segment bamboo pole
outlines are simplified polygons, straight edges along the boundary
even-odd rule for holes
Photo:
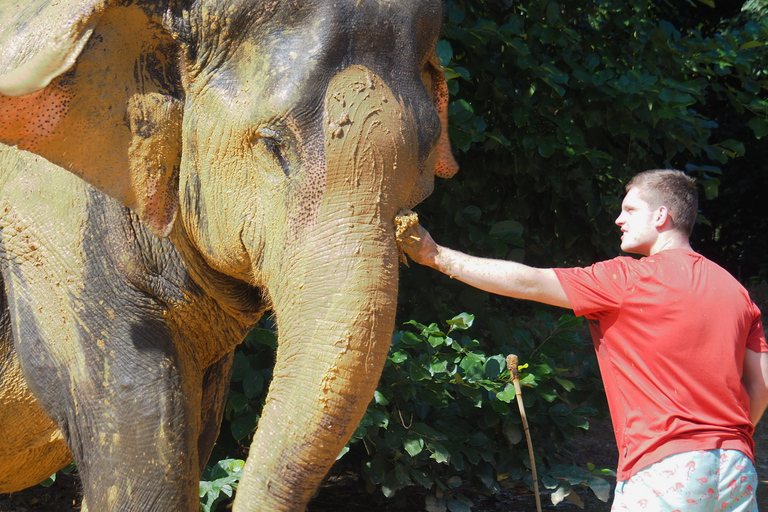
[[[519,380],[518,365],[518,355],[511,354],[506,357],[507,368],[510,372],[510,375],[514,385],[517,399],[528,447],[532,477],[536,503],[537,512],[542,511],[538,486],[537,476],[534,453],[529,428],[522,398],[522,392]]]

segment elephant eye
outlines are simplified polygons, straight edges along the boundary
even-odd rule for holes
[[[264,138],[260,140],[262,140],[264,145],[268,152],[272,155],[275,160],[281,167],[286,177],[290,177],[290,168],[287,161],[283,155],[282,152],[280,143],[276,140],[272,138]]]
[[[264,146],[267,151],[281,168],[286,177],[290,177],[290,166],[282,151],[282,144],[283,140],[280,134],[274,130],[262,127],[258,131],[258,139]]]

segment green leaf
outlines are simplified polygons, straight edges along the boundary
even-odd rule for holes
[[[49,487],[53,485],[55,483],[56,479],[56,473],[55,473],[50,476],[38,484],[41,486],[44,487]]]
[[[464,99],[454,101],[449,104],[448,111],[449,117],[452,122],[459,124],[466,122],[473,118],[475,114],[471,105]]]
[[[552,477],[548,475],[544,475],[541,479],[542,485],[544,485],[546,489],[555,489],[559,486],[560,482],[559,480]]]
[[[611,486],[609,482],[602,478],[595,476],[590,476],[587,478],[587,482],[590,488],[598,499],[606,503],[609,500],[611,491]]]
[[[453,476],[448,479],[446,483],[447,483],[449,487],[453,488],[457,488],[461,486],[463,482],[462,481],[461,477],[457,476]]]
[[[210,511],[215,510],[218,503],[222,498],[230,498],[232,497],[242,475],[242,470],[245,462],[241,459],[226,459],[220,461],[213,466],[206,466],[199,484],[199,495],[201,499],[201,509],[205,511]]]
[[[484,373],[484,377],[487,379],[493,380],[499,377],[506,368],[506,362],[504,357],[500,355],[495,355],[488,358],[485,363]]]
[[[277,349],[277,338],[274,332],[271,330],[263,328],[256,328],[250,332],[246,339],[253,344],[260,344],[268,347],[272,349]]]
[[[240,441],[255,431],[260,416],[255,410],[248,410],[248,411],[234,419],[230,424],[230,428],[232,435],[236,441]]]
[[[570,329],[581,326],[583,323],[583,317],[577,317],[570,314],[566,314],[559,317],[556,324],[556,329]]]
[[[439,360],[435,361],[430,361],[428,365],[428,369],[433,377],[441,374],[450,373],[448,368],[450,364],[448,360]]]
[[[588,416],[593,417],[598,416],[599,412],[596,408],[585,406],[580,406],[573,411],[574,414]]]
[[[387,428],[389,424],[389,418],[385,412],[374,408],[369,408],[366,413],[372,426]]]
[[[410,358],[410,354],[403,350],[401,350],[390,354],[388,360],[395,364],[399,364],[402,363]]]
[[[568,415],[568,423],[573,426],[585,430],[589,430],[589,423],[587,419],[579,416],[575,414]]]
[[[365,471],[368,477],[373,484],[376,485],[380,484],[384,479],[386,473],[387,465],[386,460],[382,454],[378,453],[372,459],[365,464]]]
[[[584,65],[589,69],[593,69],[597,67],[600,63],[600,57],[594,53],[590,53],[585,56],[584,61]]]
[[[441,333],[441,335],[437,336],[429,336],[426,341],[433,347],[437,348],[443,345],[450,346],[452,342],[452,339]]]
[[[720,144],[732,152],[734,157],[737,156],[743,156],[745,152],[745,146],[743,142],[737,141],[733,139],[728,139],[721,142]]]
[[[545,388],[539,387],[539,395],[546,401],[551,403],[551,402],[555,401],[558,397],[557,393],[553,389],[549,388]],[[561,404],[556,404],[559,405]]]
[[[720,184],[720,180],[715,178],[711,178],[704,181],[703,186],[704,184],[705,195],[708,200],[711,200],[717,198]]]
[[[447,321],[447,324],[452,328],[449,330],[466,330],[470,328],[474,322],[475,317],[471,314],[465,312],[458,315]]]
[[[385,439],[387,446],[395,450],[399,449],[403,444],[403,439],[405,435],[405,431],[397,425],[392,426],[394,427],[387,429],[385,435]]]
[[[509,403],[516,399],[516,394],[514,386],[512,383],[507,383],[502,391],[496,394],[496,398],[504,402]]]
[[[560,481],[557,487],[551,496],[551,501],[553,505],[557,505],[563,501],[572,491],[571,484],[566,481]]]
[[[481,380],[485,377],[484,362],[483,356],[470,352],[465,355],[459,365],[464,371],[464,378],[471,382],[475,382]]]
[[[439,62],[442,67],[447,67],[453,57],[453,50],[451,45],[449,41],[442,39],[437,43],[436,50],[437,57]]]
[[[419,364],[418,363],[409,364],[409,377],[411,381],[417,382],[430,379],[431,376],[428,371]]]
[[[65,467],[58,472],[68,475],[70,474],[77,469],[76,463],[73,461]]]
[[[565,403],[559,402],[550,407],[548,411],[549,414],[555,416],[567,416],[571,414],[571,410],[569,406]]]
[[[228,396],[227,408],[237,413],[243,410],[248,404],[248,398],[244,394],[239,392],[235,390],[230,389]]]
[[[763,47],[767,44],[761,41],[757,41],[753,40],[742,44],[739,48],[741,51],[750,49],[754,48]],[[713,6],[714,8],[714,4],[713,2]]]
[[[234,356],[232,373],[231,380],[234,381],[241,381],[251,369],[251,367],[246,355],[240,351],[236,351]]]
[[[472,143],[472,139],[469,133],[457,128],[451,124],[448,129],[452,145],[464,152],[468,151]]]
[[[524,105],[518,105],[513,110],[513,116],[514,122],[517,127],[522,127],[527,125],[529,121],[530,110]]]
[[[574,383],[569,380],[565,379],[555,376],[554,379],[557,382],[568,392],[572,391],[575,387]]]
[[[414,422],[412,425],[410,430],[414,433],[424,438],[432,440],[437,440],[445,438],[445,436],[426,423]]]
[[[450,451],[446,449],[446,447],[439,442],[433,441],[429,441],[426,445],[427,449],[431,452],[430,458],[434,460],[439,463],[449,463],[451,458]]]
[[[485,135],[486,138],[491,140],[495,142],[502,147],[509,148],[512,144],[510,140],[502,134],[500,134],[493,132],[487,132]]]
[[[538,385],[536,378],[533,374],[522,374],[521,372],[520,377],[520,384],[526,386],[533,387],[537,387]]]
[[[768,134],[768,120],[764,118],[758,117],[753,117],[748,123],[748,125],[753,131],[757,139],[760,139]]]
[[[415,457],[422,452],[424,445],[424,440],[421,438],[414,435],[408,435],[403,441],[403,446],[408,454]]]
[[[491,235],[500,237],[512,235],[518,237],[522,235],[524,231],[524,227],[520,222],[513,220],[504,220],[494,224],[489,231],[490,236]]]
[[[260,396],[264,389],[264,384],[265,382],[260,370],[251,369],[243,380],[243,390],[246,397],[250,399],[256,398]]]
[[[505,422],[502,427],[502,431],[506,440],[509,444],[511,446],[515,445],[521,441],[522,441],[524,432],[522,428],[517,425]]]
[[[425,472],[412,467],[410,469],[410,474],[412,479],[426,489],[431,489],[434,483],[432,477]]]
[[[408,331],[404,331],[399,341],[402,344],[406,346],[419,346],[423,344],[422,339],[417,336],[417,335],[413,333]]]
[[[545,139],[540,139],[537,143],[538,151],[541,156],[545,158],[551,157],[555,152],[555,146]]]

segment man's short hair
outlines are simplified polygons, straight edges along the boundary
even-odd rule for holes
[[[662,206],[666,207],[672,220],[673,226],[690,237],[694,226],[698,211],[698,193],[694,179],[679,170],[663,169],[655,169],[642,172],[633,177],[625,187],[626,192],[635,187],[639,189],[641,198],[647,202],[654,209]]]

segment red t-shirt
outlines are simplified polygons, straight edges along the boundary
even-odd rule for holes
[[[619,451],[618,480],[625,480],[644,468],[670,455],[700,449],[737,449],[754,459],[753,427],[749,412],[749,398],[741,379],[746,347],[757,352],[768,352],[759,310],[743,287],[725,270],[695,252],[685,249],[673,249],[637,260],[629,257],[620,257],[585,268],[554,269],[576,315],[588,318],[607,395]]]

